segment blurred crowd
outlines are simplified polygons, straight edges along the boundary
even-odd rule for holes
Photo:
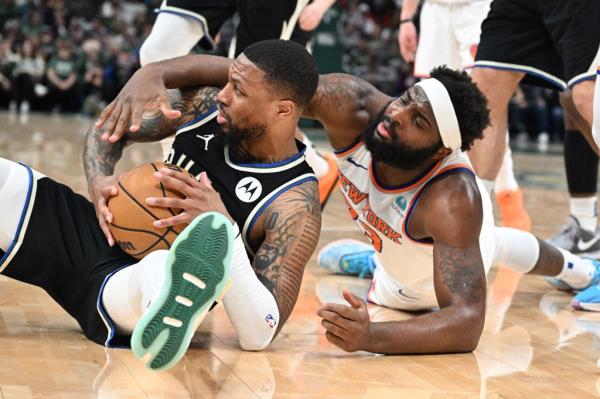
[[[114,97],[138,66],[138,49],[150,31],[154,17],[153,9],[159,4],[115,0],[78,2],[66,0],[0,0],[0,107],[26,112],[30,110],[96,113],[98,108]]]
[[[160,0],[133,1],[115,0],[97,0],[82,2],[71,0],[0,0],[0,109],[24,112],[31,110],[42,111],[81,112],[93,116],[117,94],[126,81],[139,66],[138,52],[143,40],[150,32]],[[343,71],[364,78],[389,95],[397,95],[414,83],[411,66],[403,62],[399,54],[397,38],[399,15],[402,0],[339,0],[340,17],[338,25],[339,41],[343,53],[341,63]],[[523,86],[510,105],[510,131],[521,138],[545,141],[562,138],[562,113],[556,94],[549,90]]]

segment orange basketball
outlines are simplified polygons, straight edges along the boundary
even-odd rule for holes
[[[179,193],[167,189],[152,175],[163,167],[184,171],[177,166],[156,162],[142,165],[131,170],[120,176],[118,180],[118,194],[110,198],[108,206],[113,216],[113,221],[110,225],[110,229],[118,245],[126,252],[132,256],[141,259],[150,252],[161,249],[169,249],[176,237],[186,226],[181,225],[165,228],[157,228],[152,225],[154,221],[171,217],[180,213],[182,209],[156,207],[146,204],[146,197],[184,197]]]

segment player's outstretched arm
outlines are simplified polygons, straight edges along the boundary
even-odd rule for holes
[[[305,266],[315,249],[319,236],[321,219],[317,183],[313,181],[308,181],[290,189],[275,200],[258,219],[250,239],[263,240],[254,258],[253,264],[250,264],[241,236],[236,237],[233,247],[233,258],[230,275],[232,286],[222,300],[231,322],[238,335],[240,346],[245,350],[264,350],[279,332],[291,313],[297,299]]]
[[[321,211],[318,192],[318,187],[316,181],[309,181],[291,189],[273,202],[266,212],[264,220],[265,238],[254,259],[253,267],[259,279],[275,298],[280,315],[277,333],[291,314],[297,299],[305,267],[313,253],[319,239],[321,223]]]
[[[115,166],[122,155],[123,149],[128,142],[148,142],[160,140],[175,133],[177,127],[194,119],[216,105],[216,96],[219,90],[210,86],[202,88],[189,88],[181,90],[169,90],[171,102],[181,115],[176,119],[170,119],[164,116],[160,111],[150,112],[144,115],[138,133],[127,132],[125,139],[115,142],[105,141],[106,129],[92,126],[88,129],[85,140],[83,156],[84,170],[88,185],[88,191],[97,211],[100,225],[105,234],[110,245],[114,245],[114,240],[107,225],[112,221],[112,216],[108,209],[107,203],[109,198],[117,194],[116,178],[113,174]]]
[[[344,296],[351,306],[327,304],[319,311],[328,340],[346,351],[362,350],[376,353],[395,354],[421,354],[466,352],[475,350],[484,324],[486,286],[485,273],[479,246],[479,235],[482,219],[481,200],[473,179],[469,177],[453,175],[433,185],[423,196],[420,205],[421,215],[415,214],[411,224],[421,217],[427,218],[420,223],[423,227],[418,236],[434,238],[434,284],[440,310],[403,321],[370,322],[365,302],[346,291]]]
[[[343,148],[353,143],[357,137],[377,116],[383,108],[392,98],[381,92],[368,82],[352,75],[340,73],[320,75],[316,93],[304,111],[303,116],[318,120],[323,124],[332,145],[335,149]]]
[[[177,119],[181,115],[172,102],[167,92],[167,88],[182,88],[192,86],[223,86],[227,83],[228,69],[232,61],[223,57],[204,55],[190,55],[149,64],[137,71],[129,80],[115,99],[104,109],[95,125],[96,128],[105,127],[105,133],[104,139],[115,143],[128,132],[137,133],[141,127],[143,112],[159,112],[168,119]]]

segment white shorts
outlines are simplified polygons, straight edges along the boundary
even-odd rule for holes
[[[415,60],[415,67],[414,74],[418,77],[428,77],[431,69],[444,64],[453,69],[467,69],[473,66],[474,60],[481,31],[481,24],[487,15],[490,7],[491,0],[473,0],[467,3],[445,4],[426,1],[423,6],[420,18],[420,24],[421,30]]]

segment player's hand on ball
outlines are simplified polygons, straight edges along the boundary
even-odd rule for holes
[[[168,189],[181,193],[185,198],[161,197],[150,197],[146,199],[146,203],[153,206],[182,209],[182,212],[175,216],[169,218],[156,221],[152,224],[156,227],[161,228],[190,223],[194,218],[203,213],[211,211],[215,211],[222,214],[233,222],[224,205],[219,194],[213,189],[209,179],[204,171],[200,176],[200,182],[189,174],[167,168],[163,168],[153,175]]]
[[[117,177],[113,175],[109,176],[99,176],[94,179],[89,188],[88,186],[90,196],[95,207],[100,226],[107,239],[110,246],[114,245],[115,241],[110,231],[109,225],[113,220],[113,216],[108,207],[109,198],[117,195],[118,191],[117,184]]]
[[[169,119],[174,119],[181,116],[181,112],[172,108],[162,78],[150,65],[138,70],[128,81],[118,95],[103,111],[95,124],[95,128],[100,128],[105,124],[101,138],[112,143],[117,142],[128,130],[133,133],[137,132],[140,128],[143,112],[161,111]]]
[[[343,295],[350,306],[338,304],[326,304],[316,313],[323,318],[321,323],[326,330],[326,336],[327,340],[345,351],[350,352],[361,350],[365,350],[369,342],[370,336],[370,318],[367,309],[366,302],[348,291],[344,288]]]

